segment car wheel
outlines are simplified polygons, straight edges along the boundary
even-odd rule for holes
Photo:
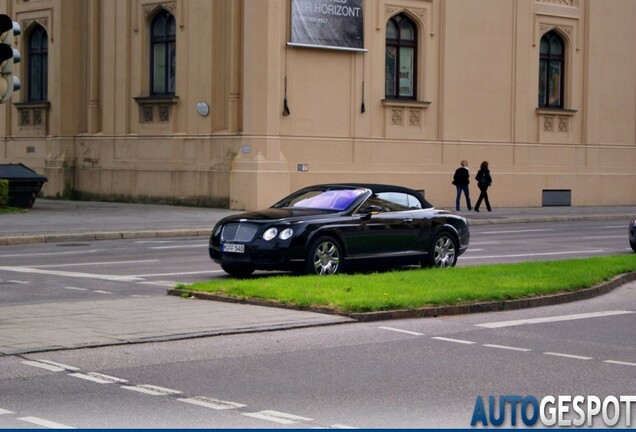
[[[636,252],[636,242],[634,242],[630,241],[630,244],[633,251]]]
[[[239,265],[223,264],[221,266],[223,270],[231,276],[239,278],[247,277],[253,273],[255,269],[253,267],[246,265]]]
[[[312,243],[308,251],[306,262],[306,269],[309,274],[325,275],[336,274],[342,272],[343,266],[343,256],[341,248],[336,240],[331,237],[324,237],[319,238]]]
[[[429,253],[424,264],[428,267],[444,268],[455,266],[457,259],[457,248],[458,250],[457,242],[451,234],[447,232],[441,232],[435,236],[433,241],[430,246]]]

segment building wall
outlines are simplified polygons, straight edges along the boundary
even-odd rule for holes
[[[453,207],[455,193],[450,177],[461,159],[467,159],[474,174],[482,160],[489,160],[494,182],[489,194],[494,206],[541,206],[543,189],[571,189],[573,205],[633,205],[636,201],[636,15],[636,2],[625,0],[364,0],[365,53],[290,47],[290,0],[36,0],[0,0],[0,7],[23,25],[23,38],[34,20],[45,26],[49,35],[49,100],[43,125],[25,124],[22,113],[42,109],[22,103],[26,94],[14,94],[13,103],[0,107],[0,129],[7,136],[0,144],[0,161],[21,162],[50,177],[44,191],[51,196],[75,193],[94,198],[191,202],[246,208],[265,207],[291,191],[308,184],[341,181],[394,182],[424,190],[427,198],[440,207]],[[418,24],[418,101],[384,101],[384,45],[387,19],[403,11]],[[160,7],[172,12],[177,21],[177,97],[167,101],[148,100],[149,22]],[[565,111],[537,110],[537,99],[540,37],[554,28],[567,42]],[[199,102],[207,103],[211,113],[202,117],[196,109]],[[285,99],[291,114],[282,115]]]

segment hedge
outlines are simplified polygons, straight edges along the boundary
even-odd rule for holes
[[[9,181],[5,179],[0,179],[0,208],[9,206],[8,205],[9,197]]]

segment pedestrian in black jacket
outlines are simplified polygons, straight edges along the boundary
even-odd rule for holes
[[[460,198],[463,191],[466,199],[467,206],[469,211],[472,210],[468,187],[469,183],[469,179],[468,160],[462,160],[461,165],[455,172],[452,183],[456,186],[457,191],[456,200],[456,210],[459,211],[460,209]]]
[[[489,212],[491,211],[491,207],[488,196],[487,191],[492,184],[492,180],[488,166],[489,166],[488,161],[483,161],[477,174],[475,178],[477,181],[478,186],[480,190],[480,195],[474,209],[477,212],[479,212],[479,207],[482,201],[484,201]]]

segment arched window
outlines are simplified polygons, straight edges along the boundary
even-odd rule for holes
[[[151,71],[150,81],[151,95],[175,95],[175,90],[176,41],[176,31],[175,18],[168,12],[163,10],[154,17],[151,23]]]
[[[541,38],[540,47],[539,89],[539,107],[550,108],[564,108],[564,63],[565,45],[562,38],[554,31],[550,31]]]
[[[28,102],[40,102],[48,100],[48,38],[46,30],[41,25],[37,25],[29,32],[28,43],[28,68],[27,72],[28,78]]]
[[[416,93],[417,55],[417,26],[405,14],[399,14],[389,19],[387,23],[386,36],[385,69],[385,95],[387,99],[416,99],[417,95]]]

